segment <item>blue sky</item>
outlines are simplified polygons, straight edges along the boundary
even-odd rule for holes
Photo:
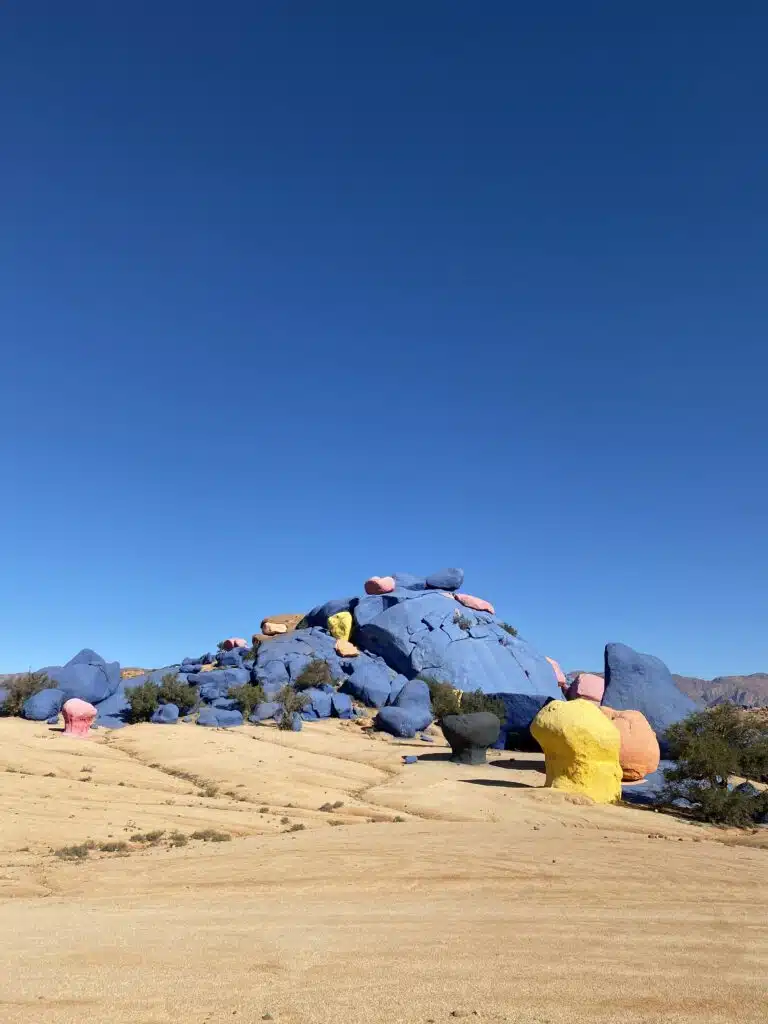
[[[663,657],[675,671],[704,675],[768,671],[766,344],[768,9],[750,3],[332,3],[9,0],[0,11],[0,190],[0,361],[2,591],[0,595],[0,672],[62,661],[84,645],[127,664],[157,665],[208,649],[226,634],[250,635],[266,613],[302,610],[330,597],[359,592],[367,575],[462,565],[468,591],[487,598],[537,646],[570,668],[601,666],[604,642],[618,640]]]

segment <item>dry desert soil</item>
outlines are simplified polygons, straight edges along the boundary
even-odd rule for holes
[[[457,1020],[535,1024],[686,1022],[741,1024],[768,1020],[768,843],[761,834],[739,835],[628,807],[600,807],[544,789],[539,755],[499,753],[481,768],[452,765],[439,733],[432,744],[395,742],[339,721],[313,723],[295,735],[264,726],[225,730],[144,725],[73,741],[50,725],[0,719],[0,1020],[5,1024],[242,1024],[272,1019],[279,1024],[383,1022],[409,1024]],[[402,765],[403,754],[416,752],[418,764]],[[93,848],[68,853],[55,852],[89,842]]]

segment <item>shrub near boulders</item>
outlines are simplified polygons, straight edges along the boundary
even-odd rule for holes
[[[3,688],[6,693],[0,710],[4,715],[16,716],[21,714],[25,703],[33,696],[45,690],[55,689],[55,685],[45,672],[34,672],[30,671],[12,677],[6,680]]]

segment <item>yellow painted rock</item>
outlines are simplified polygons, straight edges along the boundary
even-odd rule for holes
[[[570,701],[552,701],[539,711],[529,730],[544,751],[546,766],[546,785],[556,789],[585,794],[598,803],[613,803],[621,798],[622,770],[620,760],[621,737],[619,731],[594,703],[583,699]]]
[[[352,627],[353,622],[351,613],[347,611],[342,611],[333,615],[328,618],[328,629],[332,636],[339,640],[349,641],[351,637]]]

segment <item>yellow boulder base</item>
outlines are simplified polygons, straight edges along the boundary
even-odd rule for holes
[[[332,636],[338,640],[350,641],[351,636],[353,621],[351,613],[347,611],[343,611],[328,617],[328,629]]]
[[[544,751],[546,766],[546,784],[552,788],[585,794],[598,803],[615,803],[621,798],[622,769],[620,762],[621,737],[619,731],[594,702],[583,699],[570,701],[553,701],[541,709],[531,725],[531,733]]]

